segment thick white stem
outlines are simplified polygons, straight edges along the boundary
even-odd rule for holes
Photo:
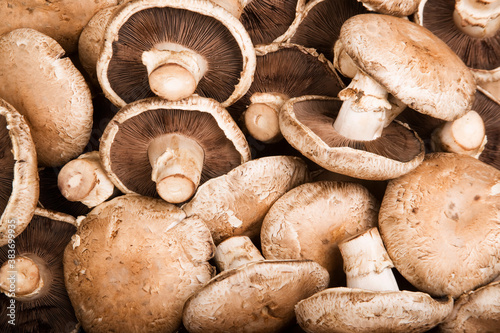
[[[181,134],[171,133],[159,137],[153,140],[148,147],[148,155],[152,168],[152,180],[156,182],[157,193],[166,201],[173,203],[180,203],[189,199],[195,192],[199,184],[204,161],[204,150],[196,141]]]
[[[65,198],[70,201],[77,201],[81,202],[89,207],[94,207],[103,202],[113,194],[114,186],[101,164],[98,151],[94,151],[82,155],[63,166],[58,176],[58,186],[60,191]]]
[[[255,246],[249,237],[245,236],[235,236],[222,241],[216,248],[214,258],[217,268],[221,271],[239,267],[249,262],[265,260],[263,256]]]
[[[495,35],[500,27],[500,1],[494,0],[456,0],[453,18],[457,27],[465,33],[473,37],[480,38],[491,37]]]
[[[214,3],[222,7],[229,12],[234,16],[239,19],[241,16],[245,7],[251,0],[210,0]]]
[[[30,258],[29,255],[21,255],[5,262],[0,269],[0,291],[10,297],[19,299],[21,298],[26,299],[36,297],[44,287],[46,281],[49,281],[49,276],[42,260],[37,257]]]
[[[359,70],[347,88],[343,89],[339,94],[339,98],[344,101],[337,117],[333,125],[334,129],[341,135],[349,139],[361,141],[366,141],[373,140],[380,137],[385,126],[387,115],[387,111],[391,109],[391,104],[387,101],[388,93],[380,84]]]
[[[432,149],[435,151],[451,152],[469,155],[478,158],[484,149],[487,141],[484,122],[480,115],[474,111],[470,111],[463,116],[453,121],[446,122],[432,133],[431,140]]]
[[[250,134],[254,138],[263,142],[268,143],[279,141],[282,137],[279,125],[279,113],[282,106],[288,99],[288,96],[276,93],[254,93],[250,99],[251,103],[244,114],[245,125]]]
[[[340,243],[339,248],[343,258],[344,264],[344,270],[346,274],[348,288],[358,288],[376,291],[398,291],[399,288],[391,268],[394,267],[392,261],[388,256],[377,228],[372,228],[363,233]]]
[[[157,44],[152,50],[146,51],[142,54],[142,62],[147,68],[149,79],[150,88],[155,94],[167,100],[176,101],[191,96],[196,89],[199,82],[208,69],[207,61],[200,55],[193,51],[178,44],[165,42],[166,43]]]

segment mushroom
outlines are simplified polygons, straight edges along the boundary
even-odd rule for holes
[[[186,219],[184,212],[179,208],[162,200],[129,194],[112,199],[97,206],[81,221],[77,231],[66,248],[63,262],[66,287],[77,317],[86,333],[101,332],[175,332],[181,324],[183,306],[188,297],[202,287],[213,275],[215,271],[208,261],[213,255],[214,247],[209,231],[201,220],[194,217]]]
[[[499,86],[500,74],[500,32],[500,7],[496,0],[448,0],[444,1],[432,0],[421,0],[417,14],[415,18],[416,22],[425,27],[442,40],[471,68],[477,82],[493,93],[499,89],[494,86]]]
[[[195,0],[184,1],[178,0],[139,0],[125,4],[115,11],[105,30],[104,41],[97,64],[97,76],[105,95],[117,106],[122,107],[131,102],[156,95],[169,100],[180,100],[195,93],[201,96],[212,98],[222,103],[225,108],[241,97],[250,86],[255,68],[255,52],[248,33],[238,20],[225,10],[209,1]]]
[[[388,252],[395,266],[405,279],[420,290],[435,296],[450,295],[455,298],[466,292],[477,288],[492,281],[500,272],[500,250],[497,245],[500,241],[500,218],[498,212],[500,205],[500,171],[470,156],[452,153],[433,153],[427,155],[422,164],[409,173],[389,182],[379,212],[379,228]]]
[[[89,139],[92,127],[92,120],[93,108],[90,90],[82,74],[78,71],[69,58],[63,57],[64,51],[60,45],[53,39],[35,30],[25,28],[12,31],[0,37],[0,96],[20,112],[25,118],[30,127],[37,154],[38,163],[42,166],[59,166],[76,157],[82,152]]]
[[[89,207],[94,207],[111,197],[114,193],[115,187],[107,175],[101,163],[98,151],[94,151],[80,155],[78,158],[65,164],[58,174],[58,187],[64,197],[70,201],[79,201]]]
[[[295,308],[298,323],[307,332],[323,333],[330,332],[424,332],[439,324],[449,315],[453,307],[453,299],[449,297],[435,299],[424,292],[400,291],[391,269],[393,265],[385,249],[377,228],[372,228],[342,242],[339,246],[344,262],[344,267],[347,277],[347,287],[329,288],[299,302]]]
[[[338,286],[343,284],[345,279],[342,269],[342,258],[338,247],[338,243],[377,225],[378,208],[379,204],[366,188],[359,184],[346,182],[320,181],[300,185],[292,189],[279,198],[270,208],[263,221],[261,231],[261,241],[262,253],[266,259],[309,259],[318,263],[327,269],[330,274],[330,286]]]
[[[282,138],[279,128],[279,121],[278,114],[281,107],[289,98],[305,95],[315,95],[336,96],[344,86],[333,67],[324,57],[312,49],[307,49],[300,45],[276,43],[263,46],[257,49],[257,64],[253,82],[246,94],[228,109],[234,119],[241,119],[249,133],[256,139],[266,143],[278,142]]]
[[[357,0],[358,2],[362,2],[365,7],[371,11],[378,12],[384,14],[392,15],[400,17],[412,15],[417,11],[419,4],[421,0]]]
[[[316,262],[305,260],[265,260],[247,236],[236,236],[226,240],[218,245],[215,252],[215,260],[218,267],[222,272],[206,283],[204,287],[190,297],[186,302],[183,313],[183,324],[190,333],[204,332],[277,332],[293,322],[294,316],[293,307],[298,301],[326,288],[329,278],[327,271]]]
[[[49,214],[50,218],[35,215],[24,231],[14,239],[10,239],[8,244],[0,248],[0,289],[2,293],[0,297],[0,331],[5,332],[71,332],[79,325],[64,285],[63,265],[62,261],[64,250],[75,231],[74,225],[65,222],[69,220],[76,223],[74,218],[60,213]]]
[[[243,134],[226,110],[214,100],[195,96],[180,101],[171,102],[158,98],[151,98],[131,103],[120,110],[106,128],[101,138],[100,155],[102,164],[112,182],[122,193],[136,193],[147,196],[159,196],[172,203],[180,203],[189,199],[195,192],[199,184],[211,178],[221,176],[242,163],[250,160],[250,150]]]
[[[280,197],[293,188],[309,180],[308,168],[301,158],[289,156],[268,156],[249,161],[235,168],[224,175],[211,179],[199,187],[193,198],[181,207],[188,216],[197,216],[204,220],[211,232],[216,245],[225,239],[235,236],[244,235],[253,238],[257,238],[261,229],[262,222],[269,209]]]
[[[0,246],[4,246],[18,235],[25,229],[32,218],[36,207],[39,195],[39,181],[37,170],[37,162],[34,144],[30,134],[30,130],[24,119],[13,106],[0,99],[0,210]]]

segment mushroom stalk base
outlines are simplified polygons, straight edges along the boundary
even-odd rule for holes
[[[40,295],[45,285],[45,281],[50,281],[50,275],[45,267],[44,261],[35,256],[25,255],[19,255],[14,258],[16,259],[7,260],[0,269],[0,291],[4,293],[9,297],[17,299],[32,299]]]
[[[266,143],[278,142],[282,137],[279,125],[279,113],[282,106],[288,99],[288,97],[282,94],[264,93],[254,93],[250,99],[251,103],[244,114],[245,125],[250,134],[256,139]]]
[[[245,7],[251,0],[210,0],[214,3],[222,7],[229,12],[235,17],[239,19],[241,16]]]
[[[482,38],[491,37],[495,35],[500,27],[500,2],[495,0],[456,0],[455,9],[453,13],[453,18],[456,25],[461,31],[475,38]]]
[[[372,228],[367,231],[359,235],[349,239],[339,244],[339,248],[344,261],[344,270],[346,274],[348,288],[357,288],[375,291],[400,291],[391,268],[394,266],[386,251],[377,228]]]
[[[196,141],[180,134],[166,134],[153,140],[148,147],[148,155],[152,168],[152,180],[157,183],[156,188],[158,193],[165,201],[173,203],[180,203],[189,199],[194,193],[199,184],[204,161],[204,150]]]
[[[248,236],[235,236],[230,238],[229,238],[219,244],[216,248],[214,258],[217,268],[222,271],[239,267],[249,262],[265,260],[262,255],[252,242]]]

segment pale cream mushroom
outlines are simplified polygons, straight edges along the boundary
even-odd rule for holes
[[[419,4],[421,0],[356,0],[359,2],[363,3],[364,6],[371,11],[400,17],[407,16],[413,14],[417,11]]]

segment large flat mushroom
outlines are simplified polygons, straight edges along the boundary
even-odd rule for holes
[[[89,88],[84,78],[68,57],[64,57],[64,49],[52,38],[32,29],[24,28],[15,30],[0,36],[0,96],[15,107],[26,119],[36,146],[38,163],[42,166],[59,166],[81,154],[90,137],[92,126],[93,105]]]
[[[37,162],[35,148],[31,135],[30,130],[23,117],[12,106],[0,98],[0,217],[0,246],[4,245],[21,233],[32,219],[39,196],[39,181],[37,169]]]
[[[255,52],[248,33],[239,21],[223,8],[209,1],[195,0],[184,1],[178,0],[140,0],[127,3],[115,11],[104,32],[104,42],[97,64],[97,75],[101,86],[107,97],[116,105],[122,107],[128,103],[156,95],[169,100],[178,100],[194,94],[215,99],[226,106],[233,103],[245,93],[251,83],[255,67]]]

